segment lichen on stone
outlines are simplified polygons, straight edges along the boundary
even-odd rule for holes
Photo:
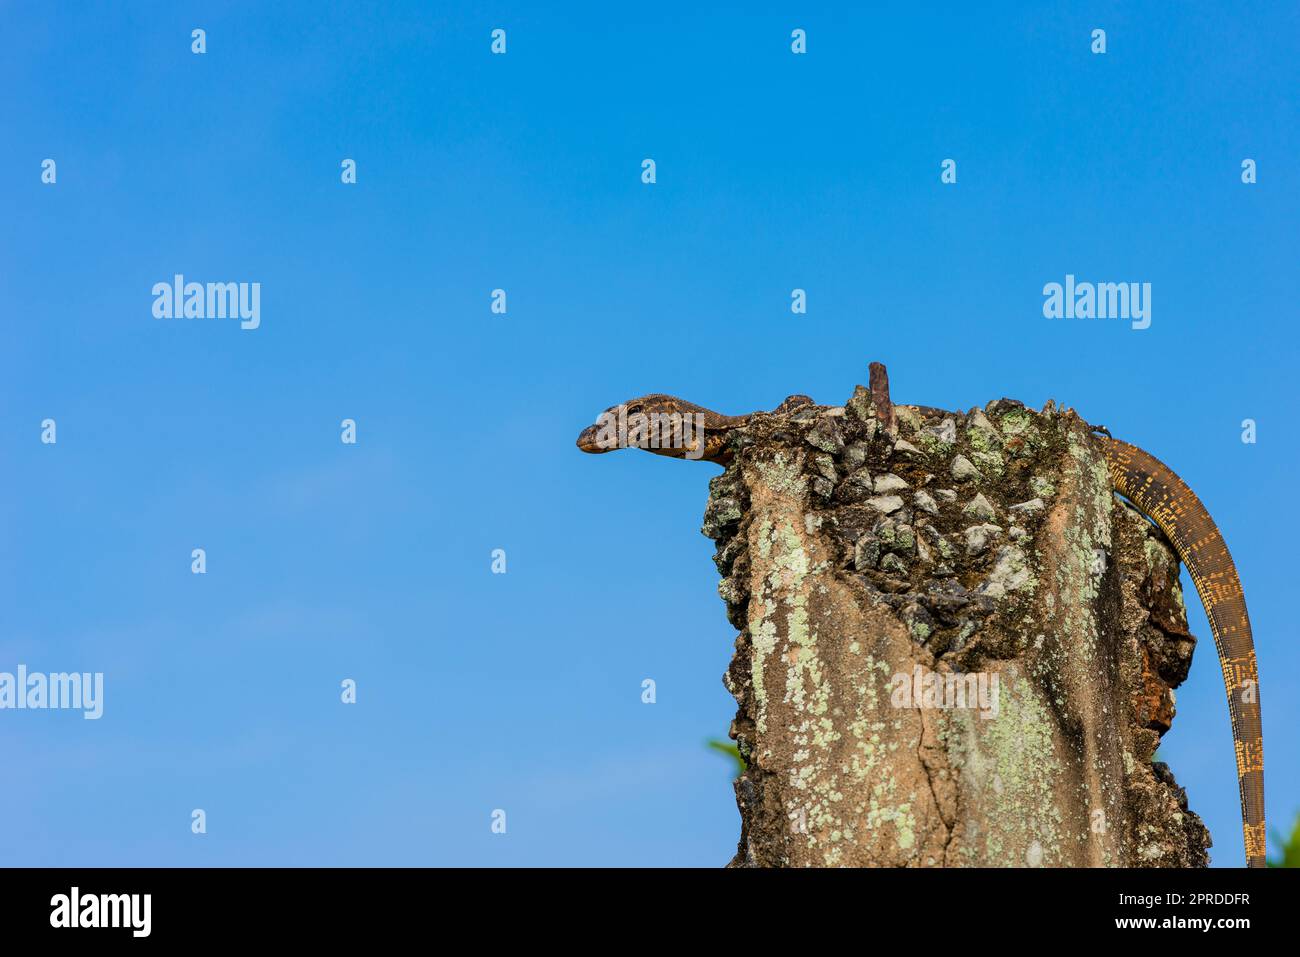
[[[964,414],[896,406],[897,429],[882,428],[867,389],[859,387],[842,407],[802,405],[793,413],[757,415],[735,441],[735,459],[711,485],[703,531],[715,540],[720,594],[741,634],[724,682],[739,704],[733,732],[750,765],[736,784],[743,830],[735,865],[1095,866],[1144,864],[1191,866],[1204,862],[1208,836],[1171,776],[1149,758],[1172,717],[1173,688],[1185,675],[1195,641],[1187,633],[1176,559],[1151,525],[1112,496],[1107,469],[1087,426],[1071,411],[1049,406],[1039,413],[1006,398]],[[899,678],[919,666],[943,674],[999,676],[997,717],[966,709],[894,704]],[[1110,825],[1103,833],[1090,826],[1099,810]]]

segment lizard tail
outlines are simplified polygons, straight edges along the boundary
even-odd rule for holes
[[[1238,775],[1247,866],[1264,868],[1266,850],[1261,716],[1256,658],[1249,619],[1238,574],[1223,538],[1201,501],[1172,470],[1143,450],[1119,440],[1104,438],[1102,442],[1114,487],[1163,531],[1185,564],[1201,598],[1212,631],[1220,661],[1228,699]]]

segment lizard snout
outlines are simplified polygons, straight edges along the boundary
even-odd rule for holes
[[[596,423],[583,429],[576,440],[576,444],[580,450],[587,453],[598,454],[615,450],[598,439],[600,428]]]

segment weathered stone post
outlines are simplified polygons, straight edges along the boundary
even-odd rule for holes
[[[1172,690],[1185,678],[1192,655],[1174,553],[1151,523],[1113,496],[1104,460],[1079,416],[1049,404],[1039,413],[1005,398],[964,414],[890,404],[882,368],[875,394],[860,385],[842,408],[785,402],[779,412],[756,415],[730,439],[736,457],[712,483],[702,531],[716,541],[721,595],[739,635],[725,682],[740,706],[731,730],[749,767],[735,784],[743,828],[733,865],[1038,866],[1204,866],[1210,837],[1166,767],[1151,758],[1174,714]]]

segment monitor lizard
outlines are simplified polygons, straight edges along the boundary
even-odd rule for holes
[[[1241,583],[1224,539],[1201,501],[1171,469],[1142,449],[1111,437],[1104,427],[1093,427],[1094,436],[1101,445],[1115,491],[1132,503],[1164,533],[1187,568],[1202,601],[1213,634],[1227,692],[1239,784],[1247,867],[1265,867],[1266,836],[1263,789],[1263,747],[1256,656]],[[703,424],[703,436],[689,435],[683,447],[664,446],[645,450],[670,457],[700,459],[727,466],[735,455],[729,437],[762,412],[730,417],[666,394],[650,394],[611,408],[578,436],[577,445],[583,452],[600,453],[623,447],[610,442],[608,423],[621,410],[630,415],[690,415]],[[888,398],[888,379],[880,363],[871,363],[872,400],[879,419],[887,429],[894,424],[894,407]],[[787,413],[814,402],[808,396],[792,395],[773,411]],[[948,413],[923,406],[908,406],[922,412]]]

